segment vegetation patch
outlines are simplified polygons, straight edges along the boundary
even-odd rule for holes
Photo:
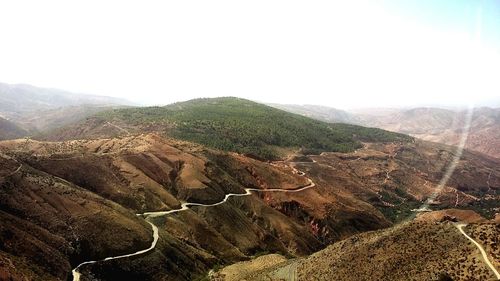
[[[498,199],[493,199],[487,200],[483,199],[478,201],[474,201],[469,204],[465,206],[461,206],[461,208],[466,209],[472,210],[478,213],[482,216],[488,219],[493,219],[500,205],[500,200]]]
[[[119,109],[100,113],[96,116],[105,120],[118,121],[137,126],[160,127],[171,136],[181,139],[196,142],[213,148],[247,154],[259,158],[272,160],[282,157],[278,148],[288,148],[293,147],[300,148],[311,153],[319,153],[324,151],[341,152],[349,152],[361,147],[361,142],[378,142],[409,141],[411,137],[378,129],[344,124],[331,124],[280,110],[244,99],[229,97],[224,98],[198,99],[177,103],[162,107],[151,107]]]

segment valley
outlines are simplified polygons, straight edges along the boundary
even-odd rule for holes
[[[105,258],[101,261],[106,261],[137,256],[149,252],[155,248],[159,238],[157,226],[149,220],[152,218],[156,218],[183,211],[190,210],[189,206],[211,207],[226,203],[230,197],[238,197],[251,195],[254,192],[293,192],[300,192],[306,190],[315,186],[311,179],[306,179],[309,183],[304,186],[300,186],[295,189],[267,189],[245,188],[244,187],[245,193],[230,193],[225,195],[223,200],[219,202],[211,204],[189,203],[182,203],[180,208],[167,211],[147,212],[137,215],[145,218],[146,221],[151,225],[153,233],[153,242],[149,248],[130,254]],[[80,264],[72,270],[73,281],[79,281],[81,275],[79,272],[80,267],[98,262],[99,261],[88,261]],[[303,173],[293,168],[293,172],[303,176]]]
[[[308,105],[288,105],[272,104],[271,106],[326,122],[355,124],[363,126],[380,128],[385,130],[407,134],[420,139],[451,145],[458,145],[462,136],[466,133],[468,137],[464,148],[496,158],[500,157],[498,136],[500,132],[500,108],[476,107],[470,109],[462,108],[417,107],[411,108],[376,108],[354,109],[347,111],[322,106]],[[467,120],[470,112],[470,128],[466,129]]]
[[[105,1],[0,1],[0,80],[0,281],[500,281],[500,0],[376,1]]]
[[[453,177],[442,186],[441,180],[457,154],[457,147],[432,143],[380,130],[348,125],[331,125],[276,111],[248,101],[222,98],[213,100],[206,99],[174,105],[178,108],[193,107],[203,115],[175,109],[174,117],[168,117],[172,109],[137,109],[120,109],[97,115],[53,132],[51,138],[60,140],[13,139],[0,142],[0,214],[3,223],[0,229],[0,276],[11,279],[78,280],[224,280],[225,275],[258,280],[263,276],[303,280],[313,272],[325,280],[342,275],[342,271],[322,271],[320,263],[307,261],[326,252],[328,259],[342,264],[340,260],[330,258],[329,248],[350,243],[341,256],[359,259],[349,251],[363,248],[365,236],[401,244],[411,255],[417,249],[396,238],[409,232],[450,245],[433,236],[459,235],[466,241],[457,228],[431,216],[432,212],[418,216],[414,210],[426,205],[432,210],[462,209],[475,214],[485,222],[498,217],[500,201],[499,160],[465,150],[456,162]],[[207,142],[208,138],[194,137],[178,127],[180,120],[192,120],[212,129],[199,128],[197,133],[219,139],[226,135],[238,134],[242,125],[247,129],[245,137],[226,138],[227,146]],[[431,275],[418,275],[421,280],[442,272],[453,275],[456,257],[453,251],[449,263],[422,255],[414,256],[417,262],[433,261],[424,266]],[[259,133],[263,128],[246,123],[254,121],[255,115],[278,122],[291,116],[296,119],[270,139]],[[320,130],[309,136],[304,134],[294,142],[275,141],[311,124]],[[381,274],[407,277],[412,268],[391,271],[391,264],[380,260]],[[480,264],[478,259],[467,260],[466,264],[474,264],[474,269],[466,268],[463,274],[487,274],[488,268]],[[362,263],[368,266],[346,276],[368,276],[370,262]],[[495,233],[489,222],[476,225],[484,228],[481,233]],[[249,150],[239,150],[242,140],[256,145]],[[461,243],[458,251],[471,253],[476,249]],[[238,115],[232,126],[219,125]],[[483,244],[486,238],[474,233],[470,235]],[[246,107],[244,114],[237,110],[227,110],[227,105],[234,108]],[[497,255],[496,249],[484,248],[488,255]],[[438,272],[434,264],[447,264]],[[131,122],[129,112],[141,123]],[[476,229],[473,221],[465,229]],[[463,219],[452,212],[451,217]],[[353,266],[342,260],[347,268]]]
[[[63,260],[65,255],[75,267],[83,263],[78,269],[83,281],[90,276],[106,279],[110,276],[128,276],[129,280],[149,277],[151,272],[142,267],[145,262],[164,263],[156,257],[158,252],[175,259],[194,251],[200,274],[219,263],[225,264],[247,259],[258,252],[276,252],[289,257],[307,255],[329,244],[368,230],[388,227],[412,215],[411,208],[423,203],[438,180],[440,171],[446,163],[446,156],[441,161],[433,160],[435,168],[423,164],[420,171],[407,167],[404,162],[416,158],[414,153],[436,153],[432,147],[420,142],[412,144],[365,144],[364,148],[351,153],[327,153],[267,164],[241,155],[216,152],[195,144],[165,139],[157,135],[146,134],[112,139],[69,141],[65,142],[7,141],[0,143],[6,162],[12,166],[3,183],[24,188],[22,182],[12,181],[19,174],[27,175],[41,173],[38,183],[53,181],[52,185],[75,185],[85,193],[90,190],[100,198],[94,205],[111,204],[112,209],[126,207],[130,223],[121,225],[103,223],[102,219],[107,213],[93,212],[101,222],[100,228],[113,231],[125,227],[130,230],[124,233],[133,236],[123,240],[136,244],[132,248],[115,245],[114,237],[87,231],[80,234],[59,233],[58,237],[65,237],[68,249],[59,254]],[[453,182],[436,199],[441,202],[433,208],[445,208],[455,206],[458,193],[460,207],[467,208],[489,187],[473,179],[476,172],[481,178],[491,171],[481,167],[487,163],[471,154],[466,157],[468,165],[474,165],[474,173],[463,170],[461,182],[478,183],[463,190]],[[11,210],[5,216],[12,212],[23,221],[51,229],[54,222],[40,220],[22,210],[27,207],[46,214],[72,196],[73,192],[57,192],[58,201],[51,203],[46,195],[29,186],[28,198],[20,194],[14,196],[17,202],[24,202],[25,208],[8,201],[12,191],[2,196],[2,210]],[[193,279],[178,267],[171,265],[161,276],[176,279]],[[82,217],[77,220],[60,218],[75,229],[81,229]],[[87,195],[80,199],[80,208],[97,208],[89,206]],[[496,170],[490,180],[490,188],[498,189]],[[90,171],[99,175],[100,180],[81,177]],[[62,204],[70,218],[74,216],[71,205]],[[158,238],[151,237],[152,225],[158,226]],[[404,179],[406,189],[400,191],[396,185]],[[91,237],[100,241],[92,247],[87,241]],[[236,226],[242,230],[226,229],[240,219]],[[103,261],[89,264],[85,257]],[[69,276],[70,268],[58,274]],[[141,223],[141,217],[154,224]],[[311,181],[298,171],[304,171]]]

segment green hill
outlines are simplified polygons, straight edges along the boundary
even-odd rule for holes
[[[360,141],[381,142],[410,140],[410,137],[378,129],[342,124],[330,124],[287,112],[244,99],[229,97],[222,98],[198,99],[176,103],[162,107],[149,107],[120,109],[99,113],[96,117],[103,120],[109,120],[134,127],[148,127],[162,128],[171,136],[181,139],[196,142],[213,148],[244,153],[267,159],[274,159],[279,157],[279,148],[302,148],[309,153],[314,152],[331,151],[348,152],[360,147]]]

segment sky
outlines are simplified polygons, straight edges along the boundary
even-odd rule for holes
[[[339,108],[382,107],[434,105],[459,106],[473,103],[485,105],[500,98],[500,1],[427,0],[409,1],[286,1],[264,0],[244,1],[230,0],[140,1],[0,0],[0,82],[32,84],[36,86],[57,88],[82,93],[122,97],[143,104],[164,104],[200,97],[235,96],[265,102],[295,104],[316,104]]]

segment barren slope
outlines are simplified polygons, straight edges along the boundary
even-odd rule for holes
[[[480,229],[482,237],[475,237],[477,242],[491,247],[493,237],[498,237],[498,224],[487,221],[472,211],[451,210],[427,213],[413,220],[382,230],[363,233],[335,243],[309,257],[286,261],[279,257],[269,255],[259,259],[266,260],[266,264],[262,264],[257,261],[252,263],[232,265],[215,274],[213,280],[239,280],[234,278],[235,272],[240,272],[239,279],[252,280],[277,280],[281,278],[289,280],[443,280],[496,280],[492,270],[488,267],[476,246],[463,235],[459,231],[454,220],[469,224],[466,230],[474,232]],[[490,250],[489,259],[495,260],[497,248]]]
[[[458,145],[464,129],[467,111],[457,111],[434,108],[417,108],[409,110],[401,110],[395,113],[381,115],[365,114],[358,116],[361,120],[359,124],[381,128],[391,131],[408,134],[425,140],[453,145]],[[484,108],[475,108],[471,120],[469,134],[465,148],[498,158],[500,157],[500,142],[498,137],[500,134],[500,109]]]
[[[385,230],[358,235],[334,244],[322,251],[300,261],[298,267],[298,279],[333,280],[381,280],[390,276],[391,280],[436,280],[441,276],[448,276],[455,280],[494,280],[494,275],[484,262],[475,246],[462,235],[452,223],[446,221],[438,222],[426,220],[419,220]],[[489,228],[494,231],[495,226],[490,224],[483,224],[482,227]]]
[[[156,135],[143,135],[114,139],[54,143],[25,140],[4,141],[0,145],[3,154],[1,199],[2,221],[7,221],[1,236],[4,245],[12,245],[2,249],[2,257],[22,269],[24,264],[14,257],[24,256],[32,262],[21,274],[39,276],[46,274],[63,281],[75,265],[83,261],[132,252],[148,246],[152,240],[150,227],[133,213],[179,208],[181,202],[215,203],[221,201],[226,193],[244,193],[243,188],[274,189],[293,189],[307,184],[305,177],[297,174],[286,164],[272,165],[236,154],[221,153],[188,143],[164,139]],[[155,251],[138,257],[99,263],[82,268],[83,280],[94,275],[108,280],[120,276],[128,280],[156,280],[164,278],[168,280],[188,280],[204,273],[216,263],[233,263],[260,252],[276,252],[288,255],[304,255],[320,249],[324,245],[315,234],[307,217],[290,215],[268,206],[266,196],[258,194],[246,197],[230,199],[228,203],[213,207],[194,207],[190,210],[170,216],[154,219],[160,230],[160,241]],[[386,226],[388,222],[374,209],[352,210],[362,220],[372,221],[355,229],[345,228],[345,234]],[[34,239],[20,233],[33,233],[32,228],[42,233],[47,232],[47,237],[39,235]],[[309,190],[300,195],[289,194],[283,198],[307,197]],[[153,270],[159,266],[165,270],[153,274]],[[313,204],[311,196],[307,204]],[[50,255],[54,260],[43,258]],[[29,250],[39,248],[48,250]]]
[[[136,257],[100,262],[82,268],[82,281],[94,276],[106,280],[188,280],[202,276],[217,264],[231,264],[265,252],[281,254],[288,257],[308,255],[332,243],[358,233],[390,226],[392,222],[405,218],[415,206],[419,205],[433,192],[454,152],[453,148],[420,142],[410,143],[365,143],[364,148],[352,153],[325,153],[321,155],[295,157],[293,161],[263,162],[239,154],[216,151],[192,143],[164,138],[154,134],[127,136],[123,138],[58,142],[41,142],[30,140],[0,141],[2,156],[0,203],[3,226],[0,237],[2,241],[1,257],[5,262],[0,271],[12,276],[23,275],[46,279],[65,280],[73,267],[83,261],[130,253],[148,247],[152,240],[150,226],[134,214],[149,211],[179,209],[182,202],[219,203],[229,193],[245,193],[244,188],[271,189],[294,189],[308,184],[307,178],[293,170],[294,165],[314,181],[316,187],[295,193],[265,192],[229,199],[227,203],[211,207],[193,207],[186,211],[153,220],[160,230],[160,240],[155,250]],[[437,198],[433,208],[459,207],[470,208],[489,201],[488,214],[494,216],[499,187],[497,161],[466,152],[458,164],[456,174]],[[8,269],[14,263],[16,270]]]

